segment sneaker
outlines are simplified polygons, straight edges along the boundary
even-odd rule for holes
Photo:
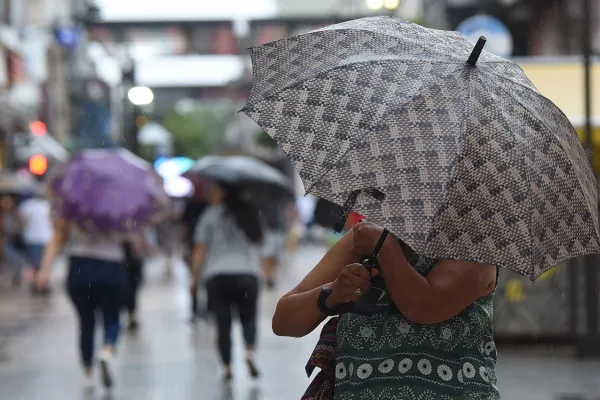
[[[103,385],[107,388],[111,388],[114,384],[113,377],[113,369],[114,357],[110,352],[103,350],[100,356],[100,363],[102,378],[101,376]]]
[[[127,328],[130,333],[134,333],[138,331],[139,325],[136,319],[130,319],[129,323]]]
[[[253,378],[257,378],[261,375],[260,374],[253,360],[251,359],[247,359],[246,361],[249,372],[251,377]]]
[[[82,383],[82,389],[85,391],[90,391],[94,390],[95,386],[94,376],[91,374],[84,374],[83,380]]]

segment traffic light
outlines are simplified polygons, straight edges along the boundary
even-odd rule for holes
[[[37,154],[30,157],[29,162],[29,168],[30,172],[36,175],[41,176],[47,171],[48,167],[48,160],[43,154]]]
[[[39,121],[32,121],[29,126],[31,133],[35,136],[41,137],[43,136],[47,133],[46,126],[43,122]]]

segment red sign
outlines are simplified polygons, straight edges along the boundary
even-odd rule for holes
[[[225,27],[218,27],[213,34],[212,40],[213,46],[213,52],[216,54],[238,54],[238,47],[237,40],[235,34],[230,26]]]
[[[287,37],[286,33],[287,31],[284,26],[280,25],[269,24],[259,27],[256,39],[256,45],[260,45],[277,40]]]

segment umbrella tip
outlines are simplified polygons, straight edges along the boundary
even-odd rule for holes
[[[487,41],[487,39],[483,36],[481,36],[475,46],[467,62],[471,66],[475,67],[478,60],[485,45]]]

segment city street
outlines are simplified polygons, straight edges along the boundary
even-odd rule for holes
[[[0,297],[0,400],[68,400],[91,399],[153,400],[184,399],[221,400],[229,399],[242,400],[260,399],[271,400],[298,399],[309,381],[304,374],[304,365],[316,340],[315,334],[303,339],[278,338],[270,332],[270,319],[279,295],[298,281],[323,254],[323,248],[309,247],[299,249],[283,269],[278,290],[262,295],[258,362],[263,374],[259,382],[249,380],[243,360],[240,331],[235,332],[236,342],[234,380],[230,387],[222,386],[216,353],[212,344],[215,339],[214,329],[202,320],[193,327],[189,322],[185,269],[181,266],[171,281],[165,280],[163,266],[159,260],[148,263],[146,270],[146,283],[141,294],[140,331],[134,335],[125,333],[122,338],[117,369],[117,386],[112,396],[106,396],[102,390],[97,390],[93,396],[85,395],[80,386],[81,376],[75,343],[77,331],[74,314],[63,291],[64,263],[56,270],[53,296],[49,299],[33,299],[25,293],[4,293]],[[498,371],[500,387],[505,400],[600,399],[600,362],[575,362],[569,355],[532,353],[501,350]]]

